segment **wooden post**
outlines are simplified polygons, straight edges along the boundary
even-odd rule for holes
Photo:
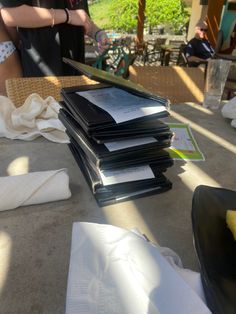
[[[218,32],[220,27],[221,19],[222,12],[225,1],[223,0],[219,0],[215,1],[213,0],[209,0],[208,3],[207,19],[208,27],[208,31],[207,35],[208,39],[215,48]]]
[[[144,11],[145,13],[146,0],[138,0],[138,16],[137,33],[137,42],[138,44],[142,44],[143,40],[143,38],[144,22],[145,16]]]

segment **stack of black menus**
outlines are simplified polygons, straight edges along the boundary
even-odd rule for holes
[[[172,134],[168,126],[159,119],[168,116],[168,110],[169,101],[164,98],[151,94],[140,86],[129,81],[109,73],[65,58],[64,61],[74,67],[81,73],[98,82],[97,84],[72,87],[62,89],[62,108],[59,113],[59,118],[64,125],[70,140],[69,146],[73,155],[85,177],[99,205],[103,206],[122,201],[169,190],[173,184],[163,175],[167,168],[173,165],[173,161],[165,148],[170,146]]]

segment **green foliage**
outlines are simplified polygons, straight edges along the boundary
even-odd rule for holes
[[[109,9],[111,5],[111,0],[100,0],[93,3],[89,6],[89,10],[91,18],[93,19],[100,28],[107,29],[112,28],[110,23],[110,19],[108,13]]]
[[[100,0],[90,6],[90,12],[93,19],[99,26],[108,29],[114,29],[118,31],[132,32],[136,32],[137,26],[138,4],[138,0]],[[146,25],[154,26],[161,25],[166,26],[177,34],[181,32],[181,28],[185,25],[189,17],[189,14],[183,1],[181,0],[146,0],[146,10],[145,14],[146,18]]]
[[[175,33],[179,33],[181,28],[185,25],[187,21],[189,16],[184,4],[182,0],[160,0],[162,1],[154,0],[147,0],[146,5],[146,16],[148,20],[148,24],[151,26],[155,26],[159,24],[165,25],[169,27]]]
[[[109,15],[112,28],[116,29],[117,30],[123,30],[127,32],[131,32],[135,29],[137,28],[137,24],[138,4],[138,0],[111,0],[111,5],[108,13]]]

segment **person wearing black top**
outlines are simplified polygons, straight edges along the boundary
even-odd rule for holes
[[[99,29],[92,21],[89,16],[87,0],[16,0],[0,0],[0,5],[2,17],[5,23],[9,27],[17,27],[20,38],[20,49],[23,72],[23,76],[40,76],[53,75],[57,76],[66,75],[73,75],[78,74],[71,67],[63,63],[62,58],[66,57],[80,62],[84,62],[85,45],[84,44],[84,35],[87,35],[95,39],[99,38],[103,40],[106,36],[105,32]]]
[[[206,22],[200,22],[196,25],[195,30],[195,37],[189,41],[185,49],[185,54],[188,61],[192,66],[197,66],[201,63],[206,63],[208,59],[212,58],[214,54],[214,50],[211,45],[209,41],[205,38],[205,35],[207,31],[207,26]]]

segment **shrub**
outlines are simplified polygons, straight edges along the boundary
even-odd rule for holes
[[[176,34],[181,33],[182,28],[185,26],[188,20],[189,16],[184,3],[180,0],[163,0],[159,1],[155,0],[146,0],[146,16],[148,20],[148,23],[150,26],[163,25],[167,26],[170,29]]]
[[[131,33],[137,28],[137,22],[138,4],[138,0],[111,0],[111,5],[108,13],[110,18],[111,28],[118,30],[122,30]]]
[[[138,0],[101,0],[92,5],[91,6],[91,14],[99,26],[109,29],[116,29],[114,30],[129,32],[129,33],[136,32],[137,26],[138,4]],[[145,11],[146,20],[145,21],[147,25],[151,27],[156,26],[160,24],[166,26],[170,29],[176,34],[181,33],[181,30],[187,22],[189,15],[182,0],[146,0],[146,13]],[[103,19],[103,24],[101,23],[100,19]]]

